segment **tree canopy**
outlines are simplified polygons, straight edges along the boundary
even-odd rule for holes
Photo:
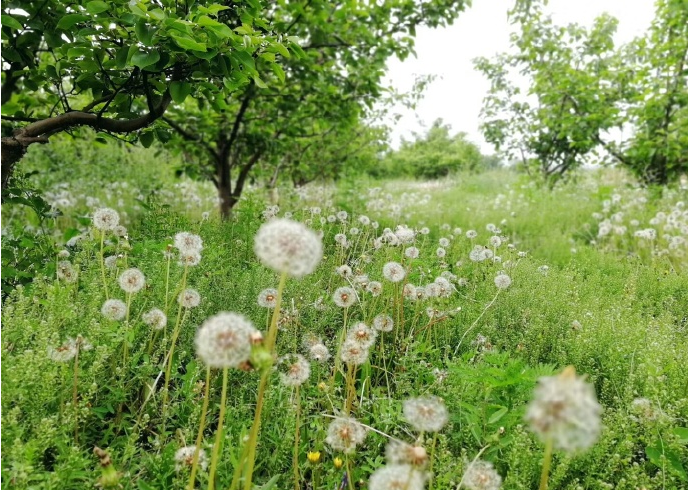
[[[482,57],[475,64],[491,81],[491,89],[484,102],[482,127],[486,138],[513,159],[519,158],[527,165],[535,164],[548,179],[554,181],[601,151],[631,170],[645,182],[664,184],[676,178],[688,169],[685,147],[688,143],[688,3],[684,0],[658,0],[654,21],[646,34],[621,47],[615,46],[613,39],[618,20],[606,14],[599,17],[589,29],[575,24],[557,26],[544,12],[542,1],[518,2],[509,15],[519,30],[511,36],[514,52],[500,54],[491,61]],[[526,78],[529,89],[523,90],[515,80],[517,73]],[[618,134],[628,135],[619,140]]]

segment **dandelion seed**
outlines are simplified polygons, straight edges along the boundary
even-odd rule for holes
[[[120,275],[119,280],[119,284],[123,291],[129,294],[138,292],[144,287],[145,283],[145,276],[139,269],[135,268],[131,268],[126,270]]]
[[[287,274],[293,277],[302,277],[313,272],[322,259],[322,242],[318,235],[301,223],[285,219],[275,219],[262,225],[258,231],[255,238],[254,251],[263,264],[278,272]]]
[[[121,225],[118,225],[114,227],[113,232],[117,237],[122,237],[126,239],[127,237],[127,232],[128,234],[127,228]]]
[[[347,364],[352,364],[357,366],[363,364],[368,360],[369,350],[356,341],[349,338],[347,338],[341,346],[341,352],[340,356],[342,361]]]
[[[415,237],[415,232],[411,229],[407,227],[403,226],[398,226],[394,233],[399,243],[404,244],[412,243]]]
[[[186,232],[178,232],[174,238],[174,246],[184,255],[189,254],[200,253],[203,248],[203,243],[200,236]]]
[[[350,278],[353,274],[351,267],[345,264],[336,268],[335,270],[338,275],[345,279]]]
[[[385,454],[387,462],[394,464],[408,464],[420,467],[424,466],[428,459],[428,455],[426,449],[422,446],[409,444],[396,440],[391,440],[386,447]]]
[[[428,227],[424,227],[420,229],[419,233],[423,235],[427,235],[431,232],[430,231]]]
[[[382,285],[380,282],[376,281],[371,281],[367,286],[366,290],[371,293],[372,297],[376,297],[380,295],[382,291]]]
[[[73,265],[67,261],[60,261],[57,265],[57,278],[68,283],[72,283],[76,281],[78,277],[77,272]]]
[[[436,250],[436,256],[439,258],[444,258],[446,255],[446,251],[444,248],[440,247],[439,246]]]
[[[300,386],[307,380],[310,375],[310,365],[306,359],[300,354],[289,354],[282,357],[278,362],[278,369],[280,373],[280,379],[285,386]]]
[[[355,342],[365,349],[369,349],[375,342],[377,335],[376,331],[362,322],[358,322],[350,329],[347,335],[347,339],[353,340]]]
[[[336,305],[343,308],[347,308],[353,305],[356,301],[356,293],[352,288],[348,287],[341,287],[336,289],[333,295],[333,299]]]
[[[272,309],[276,308],[277,296],[277,290],[272,288],[268,288],[263,290],[258,294],[257,303],[260,307]]]
[[[373,323],[373,327],[377,330],[383,332],[388,332],[393,329],[394,323],[392,317],[388,315],[384,314],[379,314],[374,318]]]
[[[197,331],[195,340],[196,352],[200,359],[208,366],[212,368],[236,368],[249,359],[251,352],[251,345],[252,339],[258,332],[247,318],[240,314],[229,312],[222,312],[207,319]]]
[[[552,440],[554,447],[569,452],[587,449],[595,443],[599,435],[601,427],[600,416],[602,409],[597,401],[593,387],[582,378],[577,376],[573,367],[569,366],[560,375],[540,378],[532,401],[528,406],[525,418],[531,428],[543,441]]]
[[[417,430],[423,432],[438,432],[445,426],[448,421],[448,413],[443,401],[439,398],[435,397],[420,397],[406,400],[403,404],[403,414],[408,423]]]
[[[157,308],[154,308],[143,314],[142,319],[144,323],[156,330],[160,330],[164,328],[167,324],[167,317],[163,311]]]
[[[101,313],[108,319],[118,321],[124,319],[126,315],[127,310],[127,306],[123,301],[116,299],[108,299],[103,305],[101,309]]]
[[[405,255],[406,257],[411,259],[415,259],[419,257],[419,249],[415,247],[409,247],[405,249]]]
[[[92,222],[93,226],[97,229],[104,231],[110,231],[114,230],[119,223],[120,218],[118,212],[110,208],[100,208],[95,211],[93,215]]]
[[[465,235],[467,238],[472,239],[476,238],[478,235],[476,231],[474,230],[469,230],[467,231],[466,231]]]
[[[185,252],[181,252],[179,258],[178,265],[184,267],[193,267],[199,265],[201,260],[201,254],[197,251],[189,251]]]
[[[368,216],[362,215],[358,217],[358,219],[361,225],[366,226],[367,226],[370,224],[370,220]]]
[[[391,282],[399,282],[403,280],[406,276],[406,272],[402,265],[396,262],[387,262],[383,267],[383,276]]]
[[[450,243],[450,241],[448,238],[444,237],[441,237],[438,242],[440,247],[447,248],[445,247],[449,247]]]
[[[425,473],[412,465],[404,464],[388,464],[377,469],[371,476],[368,483],[369,490],[423,490],[427,477]]]
[[[346,221],[348,217],[348,213],[345,211],[343,210],[336,213],[336,218],[342,222],[344,222]]]
[[[48,347],[48,357],[52,360],[56,362],[68,362],[76,356],[77,352],[77,345],[74,339],[70,338],[63,344],[56,348]]]
[[[179,473],[183,468],[192,466],[194,457],[196,450],[196,445],[182,447],[177,450],[174,457],[175,463],[175,470]],[[198,464],[203,470],[207,469],[208,464],[206,452],[202,448],[199,452],[198,460]]]
[[[179,304],[186,308],[194,308],[200,305],[201,297],[197,290],[191,289],[186,289],[180,293],[177,299]]]
[[[316,343],[309,347],[309,354],[312,360],[323,363],[327,361],[330,357],[330,353],[328,348],[324,344],[320,343]]]
[[[496,471],[490,462],[481,460],[477,460],[469,464],[462,479],[463,484],[470,490],[499,490],[502,480],[501,476]]]
[[[500,290],[507,289],[511,284],[511,278],[507,275],[503,273],[499,274],[495,277],[494,282],[498,289],[502,289]]]
[[[328,434],[325,440],[326,443],[331,446],[333,450],[341,451],[347,454],[351,453],[355,450],[356,446],[360,445],[364,440],[366,436],[366,429],[357,421],[353,418],[349,417],[335,418],[328,427]]]

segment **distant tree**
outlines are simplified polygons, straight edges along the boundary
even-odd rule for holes
[[[189,94],[215,105],[241,88],[251,84],[264,84],[256,71],[251,69],[259,56],[264,66],[279,73],[278,56],[288,56],[293,43],[274,32],[270,19],[272,7],[257,0],[242,0],[228,3],[203,0],[180,2],[175,0],[141,1],[131,0],[9,0],[2,3],[2,186],[3,190],[17,163],[32,143],[47,143],[52,134],[85,125],[106,133],[134,134],[131,138],[149,145],[155,137],[165,142],[170,136],[160,129],[138,133],[160,118],[173,103],[182,103]]]
[[[278,67],[272,63],[272,58],[260,56],[245,70],[258,76],[222,100],[214,99],[210,104],[200,98],[167,112],[164,120],[177,134],[171,142],[189,156],[190,165],[186,170],[212,180],[217,187],[223,216],[228,216],[241,195],[247,181],[258,170],[270,174],[270,167],[281,173],[294,172],[293,179],[296,183],[335,173],[352,162],[352,151],[373,134],[362,127],[374,104],[385,94],[382,84],[387,61],[393,54],[403,59],[413,52],[415,29],[420,26],[434,27],[451,23],[465,7],[465,2],[444,0],[387,0],[375,2],[339,2],[320,0],[302,2],[275,2],[270,10],[271,25],[288,39],[294,55],[283,59]]]
[[[451,135],[451,127],[444,123],[442,119],[436,119],[425,134],[413,134],[414,140],[402,140],[400,148],[387,154],[377,174],[381,176],[395,176],[404,175],[422,178],[438,178],[460,170],[476,171],[485,160],[477,145],[467,140],[466,133],[461,132]]]
[[[512,159],[518,158],[527,169],[534,164],[551,183],[556,181],[603,149],[619,163],[628,167],[647,183],[665,184],[688,169],[685,149],[688,142],[688,72],[686,68],[688,48],[688,4],[683,0],[661,0],[657,1],[656,16],[647,34],[618,49],[612,43],[618,21],[607,15],[599,16],[589,30],[573,23],[563,27],[554,25],[551,18],[543,13],[543,0],[534,0],[527,2],[519,1],[510,13],[511,21],[520,28],[512,37],[512,45],[517,52],[500,54],[492,60],[478,58],[475,65],[491,81],[491,89],[484,102],[482,129],[486,139]],[[619,143],[614,141],[609,133],[630,128],[633,134]],[[514,80],[517,73],[526,77],[529,88],[524,93]]]

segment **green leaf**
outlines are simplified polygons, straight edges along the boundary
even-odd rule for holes
[[[286,47],[282,44],[278,42],[274,42],[268,49],[271,51],[275,51],[277,52],[286,58],[290,58],[291,54]]]
[[[492,424],[498,422],[502,417],[508,413],[508,409],[507,407],[503,407],[492,414],[488,420],[488,424]]]
[[[175,103],[179,104],[183,103],[187,96],[191,93],[192,89],[192,85],[187,82],[174,81],[170,85],[169,89],[171,97]]]
[[[688,444],[688,428],[684,427],[677,427],[672,430],[672,432],[679,438],[678,442],[682,444]]]
[[[144,45],[149,46],[153,46],[152,38],[156,31],[155,29],[147,25],[146,21],[140,18],[135,27],[135,32],[137,37]]]
[[[254,81],[257,87],[264,89],[268,88],[267,84],[256,74],[253,78]]]
[[[148,66],[155,64],[160,58],[160,54],[156,51],[151,51],[150,53],[145,51],[139,50],[132,56],[131,61],[133,65],[143,69]]]
[[[285,81],[285,73],[282,67],[278,64],[272,64],[271,67],[272,70],[281,82],[284,83]]]
[[[172,37],[176,44],[183,49],[197,51],[205,52],[207,48],[205,43],[201,43],[187,37],[183,37],[179,35],[172,34]]]
[[[149,148],[152,144],[155,139],[155,133],[152,131],[144,131],[146,132],[142,132],[139,136],[139,140],[144,147],[145,148]]]
[[[23,25],[13,17],[10,15],[1,15],[1,20],[2,26],[11,27],[9,28],[19,30],[23,29]]]
[[[56,28],[66,31],[70,29],[79,22],[83,22],[89,19],[89,17],[81,14],[69,14],[64,16],[63,16],[57,24]]]
[[[99,0],[95,0],[87,3],[85,7],[88,12],[93,15],[105,12],[110,8],[106,2]]]

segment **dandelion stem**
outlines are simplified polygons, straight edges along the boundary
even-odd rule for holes
[[[77,407],[78,400],[78,366],[80,347],[78,339],[77,341],[76,352],[74,360],[73,393],[73,403],[75,418],[75,426],[74,430],[75,444],[78,444],[78,430],[79,426],[78,415],[78,405]]]
[[[262,410],[264,402],[266,388],[268,379],[271,373],[271,366],[266,366],[261,374],[253,423],[251,429],[247,446],[244,488],[246,490],[251,490],[252,486],[252,479],[255,462],[257,444],[257,440],[260,428]],[[266,341],[266,346],[269,352],[274,356],[277,333],[277,328],[281,307],[283,292],[288,274],[284,271],[281,275],[277,293],[276,303]]]
[[[220,405],[220,411],[218,425],[215,442],[212,449],[211,466],[210,465],[208,490],[213,490],[215,486],[215,473],[221,445],[222,441],[223,423],[224,423],[226,404],[226,399],[228,379],[228,368],[223,368],[223,380]]]
[[[169,298],[169,283],[170,273],[171,253],[168,253],[166,271],[165,295],[165,312],[166,314],[168,310]]]
[[[456,347],[454,353],[455,356],[458,352],[460,347],[467,334],[478,324],[479,320],[483,317],[485,313],[494,303],[498,297],[502,289],[498,289],[497,293],[490,303],[486,306],[478,317],[468,329],[464,333]]]
[[[548,486],[548,479],[551,462],[552,458],[553,446],[553,440],[551,437],[546,440],[544,458],[541,476],[540,481],[539,490],[547,490]]]
[[[438,435],[435,431],[433,438],[430,452],[429,457],[429,468],[428,473],[430,476],[429,490],[432,490],[435,479],[432,472],[434,460],[434,456],[436,445]]]
[[[297,385],[295,389],[296,415],[295,420],[295,432],[293,456],[294,485],[294,490],[300,490],[299,458],[299,450],[300,428],[301,408],[300,391],[300,387]]]
[[[187,486],[188,490],[193,490],[198,466],[198,462],[202,443],[206,417],[209,401],[210,370],[207,366],[206,375],[204,398],[198,432],[195,445],[195,449],[193,458],[190,478]]]
[[[100,233],[100,258],[101,272],[106,299],[107,301],[109,298],[109,294],[107,284],[105,271],[104,256],[104,240],[105,232],[101,230]]]
[[[183,321],[182,312],[184,309],[182,301],[180,301],[175,325],[171,341],[171,344],[168,356],[168,361],[165,376],[165,383],[163,391],[163,429],[166,418],[166,414],[168,398],[169,379],[170,377],[176,341],[179,334],[181,324]],[[182,278],[182,295],[186,285],[186,281],[188,269],[188,266],[185,266]],[[184,318],[186,315],[186,310],[184,313]]]
[[[352,475],[351,470],[350,460],[348,454],[345,454],[345,462],[347,481],[349,489],[350,490],[354,490]]]

